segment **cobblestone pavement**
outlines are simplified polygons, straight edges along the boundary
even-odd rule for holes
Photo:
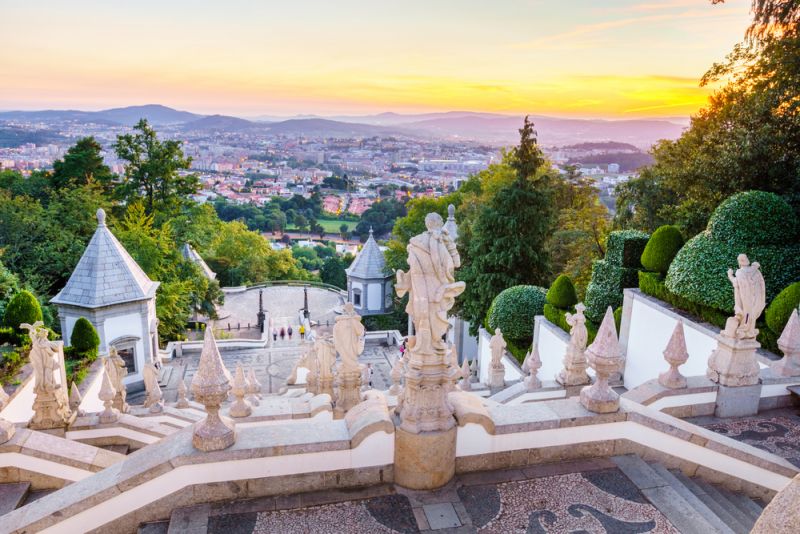
[[[632,482],[607,459],[590,460],[533,466],[525,469],[476,473],[459,476],[445,488],[430,492],[416,492],[389,485],[369,488],[371,494],[359,499],[358,490],[324,492],[216,505],[209,518],[207,531],[214,534],[319,533],[371,533],[396,532],[407,534],[418,532],[547,533],[674,533],[678,532],[658,510],[647,501]],[[348,501],[332,502],[349,494]]]
[[[800,467],[800,417],[795,409],[778,409],[747,417],[722,419],[711,417],[700,417],[687,420],[694,423],[713,431],[753,446],[784,458],[796,466]]]

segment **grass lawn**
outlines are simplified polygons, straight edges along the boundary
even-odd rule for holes
[[[339,233],[341,224],[348,224],[348,230],[354,229],[358,223],[357,221],[344,221],[332,218],[321,218],[317,220],[323,227],[327,233]],[[286,231],[297,231],[297,228],[293,225],[287,225]]]

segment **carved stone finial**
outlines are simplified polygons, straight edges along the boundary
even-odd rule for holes
[[[174,407],[181,409],[190,407],[187,397],[187,387],[184,380],[179,380],[177,388],[177,393],[178,397]]]
[[[261,383],[257,379],[254,368],[251,367],[247,375],[247,379],[248,395],[247,399],[250,404],[254,406],[259,406],[260,404],[259,399],[262,399],[261,390]]]
[[[241,363],[238,363],[236,369],[233,384],[232,392],[236,399],[229,409],[229,415],[236,418],[247,417],[252,413],[251,406],[246,402],[244,398],[247,393],[247,385],[243,369]]]
[[[105,227],[106,225],[106,214],[104,210],[105,209],[99,208],[96,213],[97,220],[98,222],[98,226]]]
[[[390,376],[392,384],[389,390],[389,394],[395,396],[399,395],[402,389],[401,383],[402,379],[404,362],[403,362],[402,355],[399,355],[395,360],[394,364],[391,370]]]
[[[687,382],[685,377],[680,374],[678,367],[686,362],[689,356],[686,344],[684,330],[683,321],[679,320],[676,325],[665,349],[663,353],[665,359],[670,366],[669,370],[659,375],[658,380],[662,386],[673,389],[687,388]]]
[[[800,318],[798,315],[798,310],[794,309],[784,328],[782,333],[778,340],[778,346],[784,354],[784,358],[779,361],[772,366],[773,372],[780,376],[800,376]]]
[[[537,346],[533,346],[533,351],[528,353],[524,362],[528,376],[524,379],[524,383],[527,390],[530,391],[541,388],[542,386],[541,382],[537,375],[540,368],[541,368],[542,364],[539,352]]]
[[[223,363],[212,332],[213,328],[210,324],[206,329],[198,370],[192,378],[191,389],[196,401],[204,405],[208,415],[205,419],[195,424],[193,435],[193,444],[195,448],[204,451],[212,451],[224,449],[232,445],[235,441],[235,430],[233,422],[229,419],[219,415],[220,404],[225,400],[231,388],[230,381],[230,375]]]
[[[585,352],[588,339],[588,331],[585,324],[586,320],[584,315],[585,307],[583,303],[578,303],[575,307],[575,314],[567,313],[565,317],[567,322],[571,327],[570,332],[570,340],[565,351],[565,355],[563,361],[564,367],[556,377],[557,382],[565,386],[581,385],[590,383],[590,378],[586,371],[588,364]]]
[[[116,395],[116,391],[111,382],[107,368],[104,364],[103,366],[101,382],[101,386],[98,394],[98,398],[103,401],[104,407],[104,411],[99,414],[99,423],[115,423],[119,418],[119,411],[113,408],[113,402]]]
[[[609,306],[593,343],[586,350],[586,355],[589,363],[596,373],[596,378],[593,385],[582,388],[580,395],[581,404],[588,410],[597,413],[607,413],[619,411],[619,395],[611,389],[608,382],[611,375],[618,370],[621,362],[621,355],[612,308]]]
[[[462,363],[461,370],[462,377],[460,383],[460,387],[462,391],[471,391],[471,382],[470,380],[471,376],[471,372],[468,359],[465,357]]]

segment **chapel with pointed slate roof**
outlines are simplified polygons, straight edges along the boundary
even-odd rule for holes
[[[99,354],[107,354],[110,347],[114,346],[125,362],[129,373],[124,383],[134,386],[143,382],[142,371],[145,363],[154,360],[158,352],[158,342],[155,298],[159,282],[151,280],[115,237],[105,223],[105,212],[100,208],[97,212],[98,226],[85,251],[63,289],[50,301],[57,306],[65,345],[69,343],[73,327],[78,318],[84,317],[91,322],[96,329],[100,338]]]
[[[372,229],[370,228],[369,237],[360,251],[348,269],[346,268],[348,299],[353,304],[358,313],[363,316],[385,314],[391,310],[393,300],[392,289],[392,282],[393,275],[385,273],[386,263],[383,253],[374,238]]]

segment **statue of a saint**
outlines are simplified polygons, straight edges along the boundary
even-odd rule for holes
[[[147,408],[151,408],[154,414],[160,408],[163,395],[158,382],[159,378],[159,371],[151,361],[144,364],[143,375],[146,393],[146,397],[144,405]]]
[[[447,312],[454,304],[454,299],[465,290],[465,282],[455,282],[454,269],[460,266],[460,259],[455,243],[443,227],[442,217],[437,213],[429,213],[425,219],[427,231],[412,238],[407,248],[408,252],[409,272],[397,271],[396,291],[401,297],[410,291],[410,297],[406,310],[413,319],[419,352],[429,353],[436,349],[442,350],[446,349],[443,338],[448,329]]]
[[[336,352],[333,344],[330,339],[322,338],[315,342],[315,349],[317,357],[317,363],[319,371],[319,376],[324,379],[324,378],[332,378],[332,368],[335,363],[336,357]]]
[[[51,393],[61,388],[61,385],[55,374],[60,371],[59,362],[60,345],[48,340],[48,329],[43,327],[43,322],[37,321],[32,325],[24,323],[19,326],[28,330],[31,341],[30,358],[34,371],[35,380],[34,389],[35,393]]]
[[[502,335],[501,330],[497,328],[494,335],[491,337],[489,345],[491,350],[491,367],[496,369],[499,368],[503,368],[502,359],[506,349],[507,345]]]
[[[361,317],[355,313],[354,307],[351,302],[347,302],[344,306],[344,313],[336,318],[333,330],[334,345],[342,360],[340,372],[359,371],[357,357],[363,352],[365,340],[364,341],[365,329],[361,322]]]
[[[730,331],[732,326],[726,325],[726,335],[740,339],[753,339],[758,335],[758,331],[755,327],[756,322],[765,308],[765,282],[760,270],[760,266],[758,262],[751,263],[745,254],[740,254],[737,258],[739,267],[734,274],[733,269],[728,269],[727,275],[733,286],[735,303],[734,312],[735,318],[738,324],[734,332]]]
[[[586,348],[588,340],[588,331],[585,325],[586,320],[582,310],[585,308],[577,309],[576,305],[576,314],[566,313],[565,316],[566,321],[570,326],[570,338],[569,345],[576,351],[584,351]]]

